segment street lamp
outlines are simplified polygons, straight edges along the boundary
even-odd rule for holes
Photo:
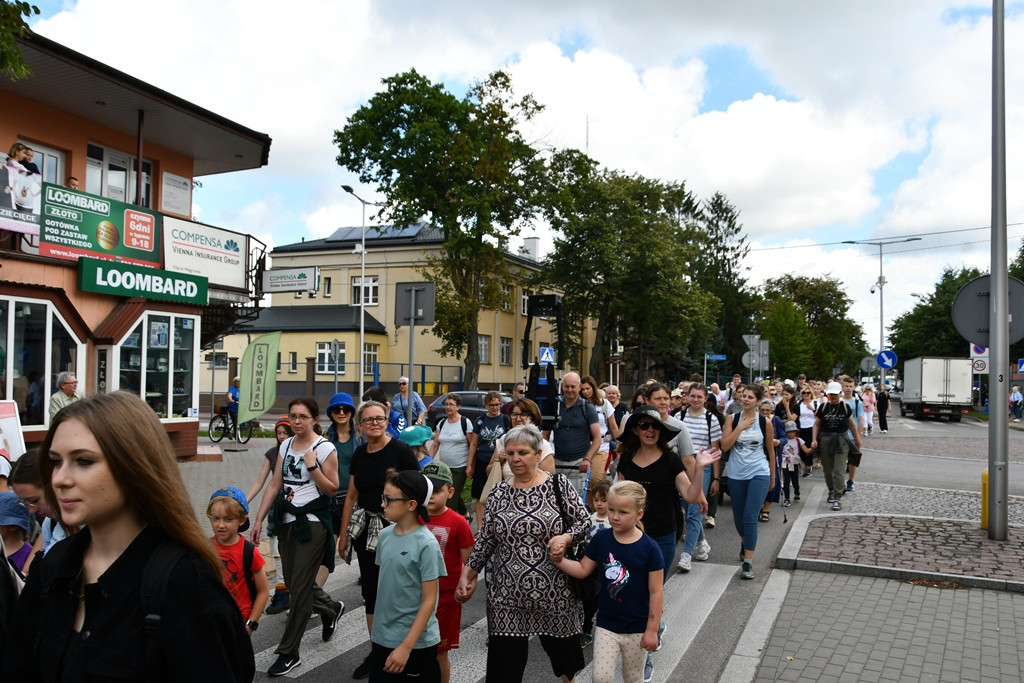
[[[379,206],[379,204],[364,200],[357,195],[352,187],[348,185],[341,185],[342,189],[357,199],[362,204],[362,224],[360,250],[360,328],[358,362],[359,386],[359,400],[361,400],[364,393],[365,370],[364,365],[365,341],[365,263],[366,205]]]
[[[883,249],[885,245],[917,241],[922,239],[918,237],[905,238],[879,241],[860,240],[856,241],[848,240],[842,242],[845,244],[854,244],[873,245],[878,247],[879,255],[879,278],[872,290],[872,294],[877,286],[880,299],[880,320],[879,353],[885,350],[884,335],[885,324],[884,323],[884,287],[886,283],[883,272]],[[880,387],[884,387],[885,378],[883,369],[879,366],[880,376]]]

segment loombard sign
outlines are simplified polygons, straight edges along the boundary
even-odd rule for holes
[[[240,389],[238,419],[242,423],[254,419],[271,410],[276,399],[277,356],[281,332],[275,332],[258,337],[249,344],[243,355],[240,371]]]
[[[87,258],[82,258],[78,260],[79,290],[123,297],[138,297],[200,305],[206,305],[208,301],[208,287],[207,278],[127,264]]]

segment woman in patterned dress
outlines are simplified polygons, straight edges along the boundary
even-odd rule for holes
[[[497,483],[488,497],[484,516],[473,551],[465,565],[455,597],[465,603],[476,589],[478,573],[493,555],[493,575],[488,579],[487,608],[489,635],[486,682],[522,681],[526,663],[529,637],[538,636],[551,662],[554,674],[564,681],[573,681],[576,673],[585,666],[579,639],[582,628],[582,603],[575,598],[565,576],[550,559],[549,546],[568,547],[584,538],[591,522],[578,494],[563,474],[552,475],[537,468],[543,439],[536,425],[526,425],[512,428],[505,438],[505,455],[514,475],[511,481]],[[556,496],[556,485],[561,498],[561,507]]]

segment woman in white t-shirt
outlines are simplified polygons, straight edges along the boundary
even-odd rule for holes
[[[441,460],[451,469],[453,481],[455,508],[462,516],[467,516],[467,509],[461,495],[467,479],[474,477],[477,442],[477,434],[474,433],[472,421],[460,414],[461,398],[457,393],[448,393],[444,398],[443,403],[447,419],[438,422],[430,448],[431,457]]]

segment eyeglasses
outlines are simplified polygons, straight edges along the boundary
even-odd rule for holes
[[[392,503],[398,501],[405,502],[414,500],[412,498],[404,497],[398,497],[392,498],[382,494],[382,503],[384,506],[388,506]]]
[[[643,421],[645,422],[640,422],[636,425],[640,431],[646,431],[652,429],[661,430],[661,423],[654,421]]]
[[[349,414],[353,412],[351,409],[345,406],[337,406],[331,409],[331,414],[338,414],[343,412]]]
[[[34,502],[32,501],[18,499],[18,505],[28,510],[33,510],[37,509],[40,503],[40,499],[36,499]]]
[[[376,416],[372,417],[367,417],[360,420],[360,423],[365,425],[374,424],[383,424],[387,422],[387,417],[383,416]]]
[[[804,393],[803,391],[801,395],[812,395],[812,392],[808,391],[805,391]]]
[[[78,381],[67,381],[69,382],[64,382],[63,385],[77,385],[78,383]]]
[[[407,384],[407,382],[399,382],[399,385],[402,386],[406,386]]]
[[[513,411],[510,413],[510,417],[515,418],[521,418],[526,417],[526,414],[522,412]]]
[[[494,403],[490,403],[485,406],[489,408],[493,407],[497,407],[500,408],[502,404],[499,402],[495,402]]]
[[[295,422],[311,420],[313,419],[311,415],[301,415],[289,414],[289,420]]]

